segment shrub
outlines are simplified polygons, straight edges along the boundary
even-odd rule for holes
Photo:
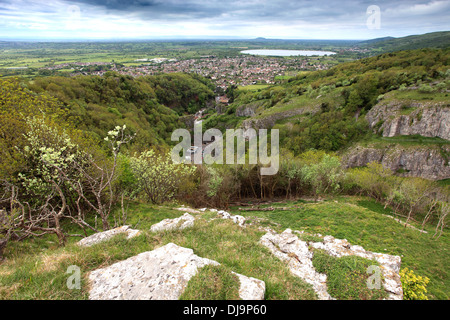
[[[420,86],[418,90],[421,93],[431,93],[435,91],[435,89],[434,89],[429,85],[424,84],[420,85]]]
[[[212,197],[216,196],[219,189],[223,180],[223,179],[213,167],[207,167],[207,171],[210,177],[208,181],[208,189],[206,193],[208,197]]]
[[[350,170],[347,173],[349,179],[349,183],[352,183],[358,187],[362,193],[364,193],[380,201],[384,199],[386,195],[388,195],[391,189],[392,184],[395,179],[391,170],[383,167],[381,163],[375,162],[369,162],[365,168],[358,168]]]
[[[301,168],[301,175],[303,180],[307,182],[311,185],[316,196],[329,192],[333,193],[337,191],[340,187],[340,181],[344,174],[341,165],[339,158],[331,155],[325,154],[322,158],[320,162],[314,164],[306,165]]]
[[[400,271],[401,281],[403,289],[403,300],[428,300],[426,294],[427,292],[426,287],[430,279],[426,277],[418,276],[414,274],[413,270],[409,270],[408,268],[405,268]]]
[[[131,157],[130,162],[130,166],[136,179],[137,187],[139,192],[144,192],[152,203],[159,204],[171,200],[182,183],[195,172],[196,168],[194,166],[185,164],[176,164],[171,161],[170,153],[164,153],[158,154],[152,150],[148,150],[143,152],[138,156]]]

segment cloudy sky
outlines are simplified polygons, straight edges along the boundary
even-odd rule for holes
[[[183,37],[194,38],[226,37],[245,38],[261,37],[287,39],[368,39],[386,36],[396,37],[438,31],[450,31],[450,0],[411,0],[407,1],[369,0],[342,0],[338,1],[324,0],[141,0],[124,1],[112,0],[80,0],[76,1],[60,0],[0,0],[0,39],[128,39],[173,38]]]

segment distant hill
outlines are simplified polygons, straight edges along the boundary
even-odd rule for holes
[[[390,40],[396,39],[396,38],[388,36],[388,37],[377,38],[363,41],[359,42],[358,41],[358,45],[365,44],[374,44],[376,43],[385,41]]]
[[[444,31],[440,32],[427,33],[420,35],[413,35],[404,37],[396,38],[391,37],[379,38],[360,42],[355,46],[361,47],[365,47],[374,49],[378,49],[383,52],[389,52],[403,50],[409,50],[425,48],[446,48],[450,46],[450,31]]]

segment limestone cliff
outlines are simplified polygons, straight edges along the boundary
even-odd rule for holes
[[[343,162],[346,167],[355,167],[366,166],[367,163],[375,161],[381,163],[383,167],[391,169],[395,173],[401,176],[405,176],[420,177],[432,180],[450,179],[450,166],[448,156],[450,153],[450,145],[438,146],[403,146],[396,144],[390,144],[383,147],[377,146],[369,146],[367,147],[357,146],[350,149],[343,155]]]
[[[427,102],[411,101],[407,102],[394,100],[389,102],[381,102],[376,105],[367,113],[366,118],[371,128],[377,133],[381,134],[385,137],[391,137],[401,135],[419,135],[427,137],[439,137],[443,139],[450,140],[450,103],[446,102]]]

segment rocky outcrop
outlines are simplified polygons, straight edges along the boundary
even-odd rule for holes
[[[256,115],[260,113],[265,109],[265,104],[266,106],[267,102],[263,100],[259,101],[258,101],[242,105],[236,108],[236,116],[241,117],[251,117]]]
[[[128,226],[123,226],[116,228],[102,232],[100,232],[96,233],[77,242],[78,246],[88,247],[101,242],[106,241],[117,235],[122,233],[127,234],[127,239],[133,238],[134,237],[140,234],[139,230],[132,229]]]
[[[210,264],[219,265],[216,261],[200,257],[194,254],[192,249],[184,248],[171,243],[151,251],[145,252],[105,268],[94,270],[89,275],[89,283],[90,287],[89,300],[178,300],[191,278],[197,273],[198,269]],[[240,283],[239,295],[241,299],[254,300],[264,299],[265,283],[261,280],[234,273],[238,276]]]
[[[194,222],[195,218],[193,216],[186,212],[184,215],[178,218],[172,219],[165,219],[151,226],[150,231],[155,232],[159,232],[169,230],[179,229],[180,230],[194,226]]]
[[[180,121],[184,123],[186,127],[186,128],[191,129],[195,128],[194,127],[195,117],[196,116],[192,114],[190,115],[184,115],[179,117]]]
[[[309,251],[307,242],[300,240],[290,229],[286,229],[283,233],[277,234],[273,232],[268,232],[260,238],[260,243],[266,247],[279,259],[287,262],[288,266],[292,273],[311,285],[318,296],[319,300],[332,300],[333,298],[328,294],[326,282],[327,278],[325,274],[318,273],[313,266],[312,261],[313,253]]]
[[[392,101],[390,102],[381,102],[373,107],[367,114],[366,117],[370,127],[377,133],[381,133],[383,137],[391,137],[401,135],[419,135],[427,137],[439,137],[443,139],[450,140],[450,104],[447,102],[419,102],[415,101],[411,102]]]
[[[389,300],[403,300],[403,292],[399,274],[401,263],[401,259],[399,256],[395,256],[382,253],[376,253],[364,250],[363,247],[356,245],[352,245],[345,239],[337,239],[331,236],[325,236],[322,242],[314,242],[310,243],[310,246],[317,249],[323,249],[329,254],[336,257],[340,257],[354,255],[378,262],[380,266],[380,269],[384,279],[383,284],[384,289],[389,293]]]
[[[402,176],[420,177],[432,180],[450,179],[450,165],[448,159],[444,154],[450,154],[450,145],[438,146],[417,146],[407,147],[394,144],[390,144],[383,147],[367,147],[357,146],[350,149],[343,155],[342,160],[345,167],[360,167],[365,166],[370,162],[380,162],[385,168],[389,168],[392,172]]]
[[[251,129],[249,128],[258,129],[270,129],[275,125],[277,121],[299,115],[306,114],[306,113],[313,114],[317,113],[320,109],[320,105],[315,106],[311,106],[295,108],[290,110],[278,112],[269,115],[247,119],[243,121],[242,126],[243,129]]]
[[[229,219],[233,221],[235,223],[242,227],[243,226],[244,226],[246,220],[243,216],[237,215],[232,215],[226,211],[222,210],[220,210],[219,209],[218,214],[222,219]]]
[[[327,293],[327,275],[316,272],[312,263],[313,253],[309,247],[324,250],[330,255],[337,257],[353,255],[376,261],[380,264],[380,268],[384,278],[383,287],[389,294],[389,300],[402,300],[403,296],[402,287],[399,274],[401,262],[401,257],[380,253],[365,251],[363,247],[355,245],[351,245],[346,239],[337,239],[331,236],[324,236],[322,242],[308,242],[300,240],[290,229],[286,229],[281,235],[269,230],[260,240],[260,243],[265,246],[276,256],[280,259],[287,262],[292,273],[312,285],[320,300],[330,300],[335,299]],[[303,233],[296,231],[300,234]]]

